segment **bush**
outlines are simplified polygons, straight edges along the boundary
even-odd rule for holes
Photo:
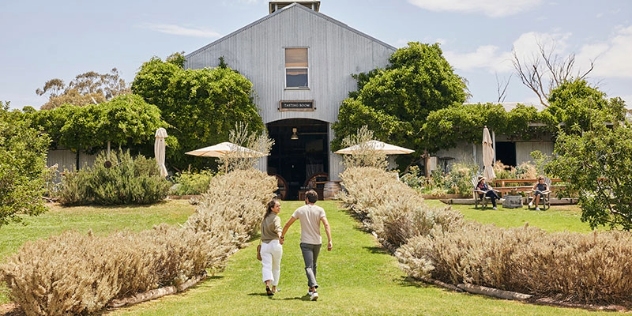
[[[105,237],[97,237],[90,233],[86,235],[75,232],[67,232],[61,235],[25,244],[18,253],[10,257],[0,268],[1,274],[11,291],[10,295],[13,301],[19,304],[27,315],[53,315],[93,313],[102,309],[110,301],[115,298],[121,298],[167,285],[178,286],[193,276],[203,273],[210,256],[218,255],[214,237],[208,234],[199,234],[180,228],[163,225],[141,233],[121,232]]]
[[[61,187],[58,193],[59,202],[63,205],[87,205],[91,204],[102,205],[145,204],[155,203],[162,200],[167,196],[170,185],[168,181],[161,176],[155,160],[139,156],[134,159],[128,152],[111,153],[109,162],[104,154],[99,154],[91,168],[87,166],[78,171],[65,171],[62,175]]]
[[[430,209],[423,202],[423,198],[417,192],[388,174],[388,172],[377,168],[361,167],[347,169],[341,176],[346,191],[338,195],[345,207],[353,211],[356,217],[363,221],[366,229],[376,234],[384,246],[393,251],[398,247],[407,242],[409,238],[422,234],[426,234],[438,224],[446,230],[456,222],[461,221],[462,216],[458,213],[444,209]]]
[[[214,174],[209,170],[203,170],[198,173],[187,171],[178,174],[174,177],[175,187],[171,192],[171,194],[178,195],[197,195],[201,194],[205,192],[209,189],[209,185],[212,178]]]
[[[591,304],[632,304],[632,267],[629,263],[629,259],[632,254],[632,234],[620,232],[595,232],[591,234],[567,233],[547,233],[541,229],[528,227],[509,229],[475,223],[469,223],[447,233],[436,231],[426,236],[418,236],[411,239],[397,251],[398,258],[409,275],[416,277],[437,279],[454,284],[466,283],[531,294],[537,296],[553,297],[560,300]]]
[[[121,232],[105,237],[99,237],[72,232],[25,244],[16,254],[10,257],[0,267],[0,277],[7,283],[11,297],[27,315],[41,315],[90,314],[100,311],[111,301],[166,286],[179,286],[193,277],[203,274],[205,270],[220,271],[224,268],[228,258],[254,234],[265,211],[265,204],[273,197],[277,179],[257,170],[239,170],[213,178],[209,191],[204,196],[195,214],[191,216],[183,227],[162,225],[141,233]]]
[[[252,169],[248,170],[236,170],[224,175],[212,177],[208,192],[203,194],[196,212],[185,222],[185,227],[196,232],[230,231],[229,238],[236,247],[240,247],[250,239],[253,233],[259,225],[262,217],[265,212],[265,204],[275,196],[273,192],[277,189],[277,182],[276,178],[258,170]]]

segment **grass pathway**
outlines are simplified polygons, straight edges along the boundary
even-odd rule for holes
[[[373,236],[362,231],[359,224],[345,212],[339,209],[335,201],[321,201],[317,203],[324,207],[332,227],[334,247],[332,252],[322,251],[319,260],[318,276],[320,297],[317,302],[310,302],[305,295],[307,289],[302,260],[298,243],[300,228],[298,223],[292,226],[286,238],[280,284],[281,292],[271,298],[267,298],[261,278],[261,267],[255,256],[256,241],[230,258],[226,269],[183,293],[128,307],[107,312],[106,315],[585,315],[598,313],[581,310],[531,305],[474,295],[453,292],[424,284],[408,282],[394,257],[383,251]],[[303,202],[283,201],[281,215],[283,225],[291,214]]]

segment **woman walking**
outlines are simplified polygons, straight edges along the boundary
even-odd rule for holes
[[[278,215],[281,209],[280,200],[274,199],[267,203],[266,212],[261,223],[261,236],[262,278],[266,288],[266,292],[268,296],[272,296],[278,291],[277,287],[279,282],[281,260],[283,253],[283,248],[279,241],[282,230],[281,221]]]

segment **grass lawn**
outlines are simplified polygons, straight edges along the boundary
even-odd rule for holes
[[[105,315],[586,315],[599,313],[582,310],[532,305],[468,294],[457,293],[424,284],[407,281],[395,258],[383,251],[373,236],[362,231],[358,223],[342,210],[335,201],[317,202],[325,208],[332,227],[334,248],[331,252],[323,251],[320,256],[318,274],[320,299],[316,302],[308,301],[306,295],[307,287],[299,245],[300,223],[293,225],[286,237],[279,293],[272,298],[266,296],[261,277],[261,266],[255,257],[256,240],[230,258],[226,270],[211,277],[182,293],[129,307],[106,312]],[[1,228],[2,253],[1,258],[14,251],[22,242],[58,233],[66,229],[91,230],[101,233],[127,228],[137,230],[147,229],[158,222],[181,223],[193,212],[193,207],[181,201],[172,201],[158,206],[120,209],[84,208],[54,209],[45,215],[29,219],[31,226],[14,225]],[[472,206],[452,206],[464,213],[466,218],[507,227],[522,226],[526,222],[550,231],[589,231],[586,224],[579,222],[579,211],[553,208],[546,212],[533,212],[516,210],[474,211]],[[302,202],[283,201],[281,215],[283,223]],[[445,206],[439,201],[426,201],[432,206]],[[19,234],[20,230],[34,230],[39,232]],[[11,228],[11,238],[4,234]],[[4,246],[9,239],[14,246]]]
[[[506,209],[499,205],[498,210],[492,210],[489,208],[485,210],[475,209],[473,205],[459,205],[455,204],[449,206],[453,209],[459,211],[464,215],[465,219],[474,220],[486,224],[493,224],[500,227],[521,227],[528,223],[532,227],[538,227],[550,232],[560,232],[564,231],[573,232],[590,232],[591,230],[588,223],[581,222],[581,209],[576,205],[562,205],[552,206],[548,211],[536,211],[530,210],[526,207],[513,209]],[[448,206],[439,200],[426,200],[426,203],[431,206],[442,207]]]

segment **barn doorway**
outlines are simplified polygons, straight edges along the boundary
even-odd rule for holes
[[[496,161],[500,161],[507,166],[511,166],[515,167],[517,162],[516,153],[516,142],[496,142],[495,145],[496,145],[495,149],[496,155]]]
[[[279,187],[278,196],[286,200],[298,200],[302,193],[310,187],[322,191],[322,187],[328,179],[329,165],[328,123],[323,121],[308,119],[288,119],[267,123],[269,137],[275,141],[268,159],[267,169],[269,174],[277,176]],[[319,196],[322,197],[323,192],[319,192]]]

